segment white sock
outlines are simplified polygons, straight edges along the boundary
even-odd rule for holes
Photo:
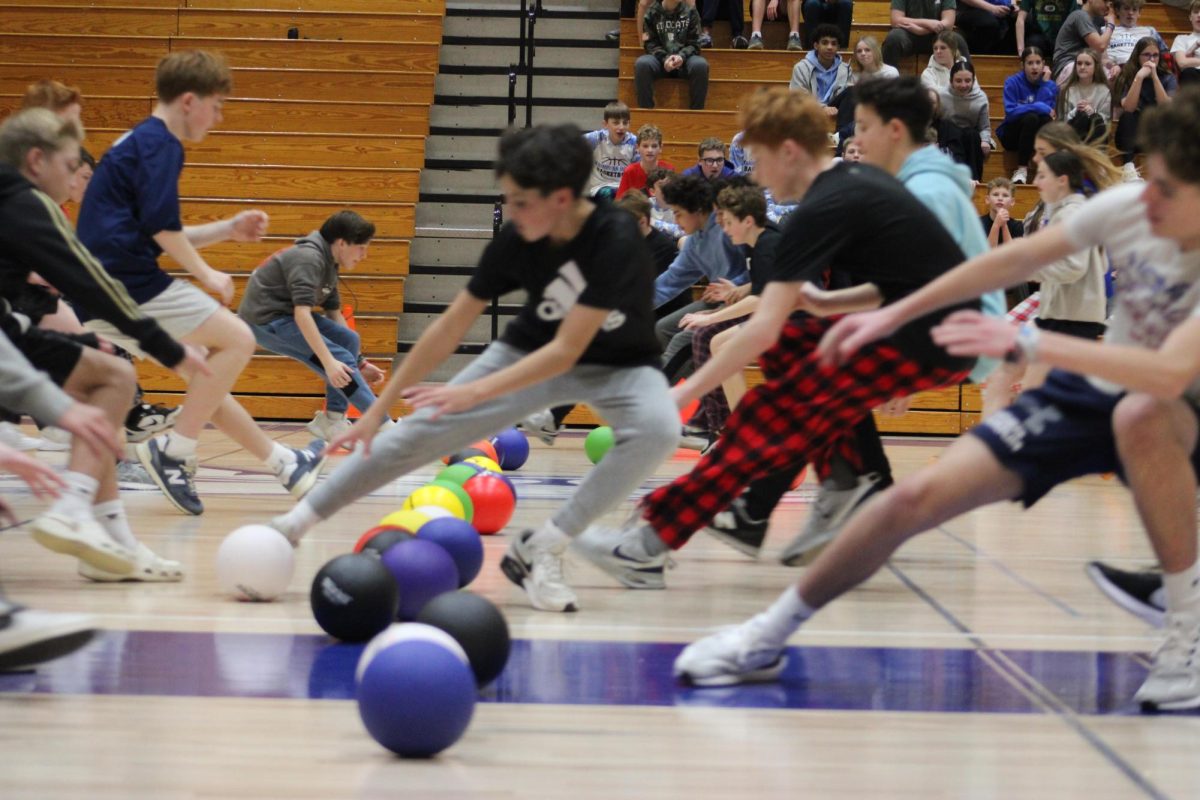
[[[1168,611],[1183,611],[1200,617],[1200,561],[1177,573],[1164,573],[1163,578]]]
[[[339,421],[344,419],[346,415],[345,412],[338,412],[326,411],[325,413],[327,418],[333,421]]]
[[[127,516],[122,502],[117,499],[93,505],[93,511],[96,518],[101,525],[115,541],[132,550],[137,548],[138,542],[129,525]]]
[[[176,460],[185,460],[195,455],[197,447],[198,440],[186,437],[173,430],[167,435],[165,444],[163,448],[164,453],[169,457]]]
[[[321,518],[307,500],[301,500],[290,511],[272,520],[272,525],[280,529],[293,544],[297,543]]]
[[[98,480],[83,473],[67,470],[62,476],[66,485],[52,507],[50,511],[73,518],[90,517],[93,501],[98,488]]]
[[[759,615],[764,624],[763,629],[765,636],[782,646],[793,633],[809,618],[815,613],[815,609],[811,608],[801,599],[796,587],[792,586],[786,589],[780,596],[766,611]]]
[[[286,466],[293,464],[296,460],[296,455],[294,451],[278,443],[273,443],[271,452],[265,462],[267,467],[277,474],[281,472]]]
[[[565,549],[569,541],[569,537],[551,521],[547,520],[540,526],[528,540],[529,545],[546,548],[556,552]]]

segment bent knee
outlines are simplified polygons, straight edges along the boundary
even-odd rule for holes
[[[1112,419],[1113,429],[1118,438],[1145,432],[1152,428],[1166,424],[1170,420],[1172,402],[1159,399],[1149,395],[1134,393],[1126,396],[1119,401],[1114,409]]]

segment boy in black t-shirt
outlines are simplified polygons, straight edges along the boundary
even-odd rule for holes
[[[721,437],[690,472],[645,497],[641,517],[618,530],[593,528],[576,545],[595,563],[630,588],[664,588],[662,569],[652,569],[667,548],[679,549],[754,480],[798,461],[828,463],[838,446],[870,412],[890,399],[962,381],[975,361],[948,355],[930,342],[929,331],[948,311],[941,311],[913,321],[836,371],[819,364],[816,348],[833,321],[827,317],[888,304],[910,294],[963,260],[963,253],[934,214],[885,171],[863,164],[833,164],[827,145],[828,115],[811,95],[774,89],[758,92],[746,102],[744,141],[755,145],[755,178],[780,199],[801,199],[783,225],[774,265],[753,315],[733,339],[672,394],[680,408],[711,390],[750,359],[759,356],[765,381],[747,393],[729,419]],[[849,287],[836,293],[815,290],[828,270],[831,285]]]
[[[468,285],[416,343],[370,409],[349,432],[330,441],[329,449],[363,442],[338,470],[287,514],[271,523],[295,543],[318,521],[395,478],[548,407],[585,401],[613,425],[616,444],[586,477],[566,504],[539,528],[515,535],[501,566],[506,576],[525,589],[535,609],[573,612],[578,607],[575,595],[562,579],[561,560],[569,541],[597,517],[618,505],[675,449],[680,423],[658,363],[659,347],[653,331],[653,267],[636,224],[625,211],[590,202],[583,193],[592,165],[590,150],[575,125],[558,125],[511,131],[502,137],[495,169],[510,219],[485,251]],[[523,287],[530,298],[500,339],[446,385],[416,385],[452,353],[491,299]],[[403,396],[416,410],[399,425],[375,436],[388,408]],[[652,568],[663,570],[665,551]]]

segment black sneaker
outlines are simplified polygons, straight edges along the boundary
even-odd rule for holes
[[[751,520],[746,512],[744,501],[740,497],[734,499],[729,508],[716,514],[705,530],[717,540],[752,558],[758,558],[768,529],[769,520]]]
[[[620,37],[620,29],[613,29],[606,32],[605,37],[606,41],[614,42],[619,41]]]
[[[1097,561],[1087,563],[1085,573],[1107,597],[1124,610],[1158,628],[1164,627],[1166,613],[1165,604],[1166,600],[1161,573],[1153,570],[1136,572],[1120,570]]]
[[[133,406],[130,410],[125,421],[126,441],[133,443],[142,442],[156,434],[160,433],[173,427],[175,420],[181,411],[181,407],[171,407],[159,404],[140,403]]]
[[[733,49],[747,49],[750,41],[745,37],[740,35],[733,37],[732,42],[731,42]]]
[[[187,514],[198,515],[203,514],[203,506],[195,489],[194,478],[196,470],[196,457],[183,460],[172,458],[166,454],[157,438],[152,438],[136,445],[135,451],[141,464],[145,467],[150,477],[175,507]]]

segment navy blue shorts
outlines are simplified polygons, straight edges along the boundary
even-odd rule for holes
[[[1073,478],[1109,472],[1122,475],[1112,425],[1113,410],[1124,395],[1103,393],[1082,376],[1053,369],[1043,386],[1021,393],[1011,405],[969,431],[985,443],[1003,467],[1019,475],[1024,483],[1024,492],[1016,499],[1030,507],[1056,486]],[[1192,455],[1193,468],[1200,476],[1200,450],[1200,446]]]

